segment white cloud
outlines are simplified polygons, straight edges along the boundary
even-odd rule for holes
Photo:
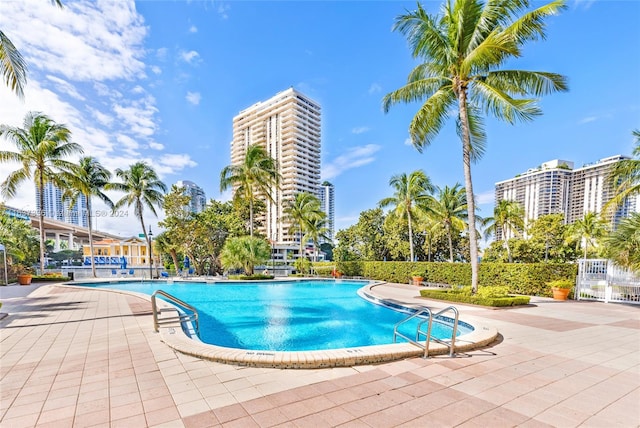
[[[495,191],[493,190],[489,190],[475,195],[476,201],[478,205],[494,204],[495,200]]]
[[[404,144],[404,145],[412,147],[414,146],[413,143],[412,139],[409,137],[405,139]]]
[[[348,149],[347,152],[337,157],[331,161],[322,169],[321,175],[323,180],[327,180],[335,178],[347,170],[359,167],[370,163],[375,160],[374,154],[380,150],[380,146],[375,144],[369,144],[364,146],[360,146]]]
[[[198,28],[194,25],[191,25],[189,28],[188,32],[191,33],[196,33],[198,32]]]
[[[76,100],[84,101],[86,98],[79,93],[74,86],[67,81],[51,75],[47,75],[46,78],[54,83],[58,93],[65,93],[73,98],[78,99]]]
[[[369,94],[372,94],[381,92],[382,88],[379,84],[375,83],[373,83],[370,87],[368,91]]]
[[[361,127],[359,127],[353,128],[351,132],[354,134],[361,134],[369,131],[370,129],[369,127],[363,126]]]
[[[584,124],[598,120],[598,117],[594,116],[590,116],[582,119],[577,123],[582,124]]]
[[[144,76],[144,63],[140,60],[144,55],[142,43],[147,33],[143,18],[135,10],[135,3],[131,1],[107,2],[68,2],[62,9],[42,1],[20,1],[2,2],[0,10],[0,27],[19,46],[28,63],[35,69],[45,70],[51,74],[60,75],[69,80],[78,81],[101,81]]]
[[[180,52],[180,57],[186,62],[190,64],[193,64],[197,62],[200,56],[198,52],[193,50],[192,50],[188,52],[184,51]]]
[[[143,160],[153,166],[161,176],[176,173],[197,164],[187,155],[179,153],[167,155],[163,153],[164,145],[155,141],[155,134],[161,131],[156,100],[148,93],[149,85],[145,71],[148,67],[155,74],[161,74],[161,67],[144,64],[147,51],[154,61],[166,58],[167,48],[150,51],[143,48],[147,32],[142,16],[136,12],[134,0],[121,0],[117,2],[84,0],[64,2],[64,8],[60,9],[43,0],[26,0],[22,1],[0,1],[0,27],[20,49],[30,65],[24,103],[11,93],[4,84],[0,84],[0,123],[21,127],[26,112],[40,111],[72,130],[72,140],[82,145],[85,155],[95,156],[108,170],[125,169],[136,161]],[[134,215],[126,219],[102,220],[98,228],[112,233],[129,235],[139,227]],[[30,209],[35,208],[35,191],[32,183],[25,183],[18,189],[16,197],[6,201],[9,206]],[[20,166],[4,163],[0,167],[0,182]],[[6,141],[0,140],[1,149],[14,150]],[[157,224],[158,219],[145,215],[145,220]],[[116,194],[114,198],[119,199],[122,194]]]
[[[193,105],[199,105],[199,104],[201,100],[201,94],[198,92],[187,92],[186,99],[186,100]]]
[[[228,19],[228,16],[227,11],[229,11],[231,7],[230,5],[226,4],[219,3],[218,5],[218,9],[217,10],[222,19]]]
[[[164,175],[175,174],[181,171],[187,167],[194,167],[198,164],[190,158],[189,154],[164,154],[157,160],[154,167],[160,176]]]

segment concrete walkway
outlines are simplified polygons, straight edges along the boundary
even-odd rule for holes
[[[517,309],[493,310],[459,306],[462,319],[476,317],[499,328],[501,339],[490,347],[454,358],[412,359],[372,366],[309,370],[286,370],[230,366],[178,354],[159,341],[159,336],[153,332],[149,301],[132,296],[99,290],[81,290],[47,285],[38,288],[26,297],[2,297],[2,312],[10,313],[0,323],[0,427],[156,427],[264,427],[277,426],[300,427],[450,427],[554,426],[637,427],[640,423],[640,307],[588,302],[558,302],[548,299],[534,299],[535,305]],[[377,288],[379,294],[394,299],[415,299],[415,288],[391,285]]]

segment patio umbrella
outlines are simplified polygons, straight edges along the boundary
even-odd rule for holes
[[[121,258],[121,269],[126,269],[127,267],[127,261],[125,257],[123,255]]]
[[[185,256],[183,262],[183,264],[184,268],[189,269],[190,267],[190,261],[188,256]]]

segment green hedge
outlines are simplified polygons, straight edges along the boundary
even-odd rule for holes
[[[69,281],[70,279],[69,277],[65,276],[49,276],[51,275],[43,276],[39,276],[33,275],[32,278],[32,282],[60,282]]]
[[[535,263],[531,264],[511,263],[479,263],[479,286],[506,286],[512,294],[551,296],[550,288],[545,284],[553,280],[564,279],[575,281],[577,274],[577,265],[571,264]],[[350,261],[350,262],[336,262],[336,268],[346,276],[360,276],[383,281],[397,283],[409,283],[413,271],[425,271],[424,281],[429,282],[468,286],[471,282],[471,269],[468,263],[428,262],[378,262]]]
[[[487,297],[470,295],[452,290],[428,290],[424,289],[419,291],[422,297],[423,297],[462,303],[467,303],[495,307],[501,307],[523,305],[529,304],[531,298],[527,296],[514,296],[492,297]]]
[[[238,280],[249,280],[247,281],[256,280],[269,280],[274,279],[274,275],[255,274],[253,275],[231,275],[230,274],[229,279]]]

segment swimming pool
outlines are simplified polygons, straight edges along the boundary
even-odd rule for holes
[[[157,290],[162,290],[196,307],[200,316],[200,340],[209,344],[230,348],[264,351],[297,351],[320,350],[389,344],[393,342],[393,327],[399,321],[407,317],[406,313],[369,302],[358,295],[356,291],[369,283],[365,281],[300,280],[296,281],[278,281],[242,283],[234,282],[203,283],[199,282],[142,282],[138,281],[105,283],[83,284],[84,286],[132,291],[150,295]],[[432,333],[435,338],[451,338],[451,327],[440,322],[434,322]],[[418,319],[403,326],[402,332],[410,337],[414,335]],[[466,334],[474,329],[467,324],[459,323],[458,335]]]

